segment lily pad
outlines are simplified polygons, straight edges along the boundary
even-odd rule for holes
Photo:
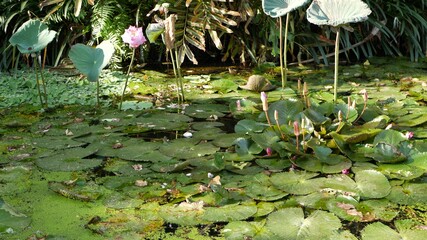
[[[189,117],[200,118],[205,119],[212,118],[212,116],[220,117],[224,117],[225,113],[229,111],[228,107],[223,105],[217,104],[193,104],[191,105],[186,107],[184,111],[186,115],[191,116]]]
[[[299,195],[303,195],[311,193],[319,190],[322,182],[319,178],[315,178],[319,173],[297,172],[292,171],[290,172],[286,172],[274,174],[271,177],[271,181],[273,185],[277,188],[289,193]]]
[[[14,208],[5,202],[1,198],[0,201],[0,235],[2,236],[6,236],[12,232],[19,232],[23,230],[29,226],[31,222],[31,218],[30,218],[14,209]]]
[[[207,155],[213,154],[219,150],[219,148],[210,143],[203,143],[195,144],[190,142],[185,139],[178,139],[168,143],[164,143],[160,148],[160,152],[168,156],[180,159],[188,159],[195,158]]]
[[[86,148],[73,148],[71,149],[67,149],[50,156],[42,158],[37,159],[36,162],[37,166],[43,169],[53,171],[79,171],[94,168],[101,165],[103,161],[102,159],[90,159],[84,158],[93,154],[98,150]]]
[[[405,205],[426,205],[427,203],[427,183],[406,183],[401,186],[392,186],[390,194],[386,198],[395,203]]]
[[[338,239],[331,237],[338,234],[338,231],[341,227],[341,222],[336,216],[331,213],[319,210],[315,211],[306,218],[304,218],[304,214],[302,208],[286,208],[277,211],[269,215],[265,226],[269,231],[273,233],[275,237],[271,239],[307,240],[330,239]]]
[[[205,210],[201,218],[202,220],[212,222],[228,222],[235,221],[244,220],[252,216],[257,212],[257,208],[256,206],[234,205],[225,205],[227,206],[219,207],[207,207],[203,209]]]
[[[390,193],[391,187],[389,182],[383,174],[378,171],[374,170],[364,170],[356,172],[355,179],[357,186],[360,191],[361,196],[367,198],[382,198],[386,196]]]
[[[396,231],[380,222],[376,222],[369,225],[365,227],[362,231],[362,240],[380,240],[384,239],[384,236],[387,236],[387,239],[391,240],[410,239],[427,239],[427,231],[425,230],[417,229],[411,226],[414,229],[399,229],[399,232]]]
[[[214,139],[212,143],[216,146],[223,148],[227,148],[232,147],[235,143],[236,139],[238,139],[246,136],[244,135],[246,134],[238,133],[230,133],[226,134],[222,134],[218,136]]]

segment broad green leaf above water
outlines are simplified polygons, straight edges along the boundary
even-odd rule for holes
[[[345,24],[353,22],[359,22],[367,20],[368,16],[371,12],[367,4],[360,0],[348,0],[344,1],[326,0],[319,0],[311,2],[312,3],[307,10],[307,17],[308,21],[314,24],[319,25],[328,25],[336,27]]]
[[[114,45],[109,41],[104,41],[95,48],[82,44],[77,44],[72,47],[69,53],[69,56],[76,68],[85,75],[86,75],[89,81],[93,82],[98,81],[98,79],[102,69],[107,65],[113,55],[114,51]]]
[[[23,24],[12,36],[9,40],[12,46],[17,46],[19,51],[24,54],[35,53],[40,51],[43,49],[55,38],[56,32],[52,30],[48,30],[48,26],[39,20],[30,19]]]
[[[271,16],[271,17],[275,18],[283,16],[296,9],[302,6],[308,2],[308,0],[263,0],[262,3],[263,10],[266,14]]]

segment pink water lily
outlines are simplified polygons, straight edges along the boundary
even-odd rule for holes
[[[125,30],[125,32],[122,36],[122,38],[124,42],[129,44],[131,48],[136,48],[145,43],[146,42],[146,38],[144,36],[142,31],[142,27],[140,27],[130,26],[129,28]]]

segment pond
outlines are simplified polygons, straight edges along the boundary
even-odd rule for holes
[[[7,239],[364,239],[427,239],[427,106],[427,78],[424,63],[414,63],[401,59],[373,58],[361,64],[342,67],[340,75],[339,100],[334,102],[330,87],[333,83],[332,68],[291,67],[288,88],[271,90],[261,99],[260,93],[239,88],[252,73],[261,74],[280,87],[279,71],[267,64],[253,69],[204,69],[187,69],[185,80],[186,105],[176,105],[174,79],[162,73],[146,70],[134,74],[129,85],[130,94],[121,111],[111,106],[120,94],[124,79],[121,73],[102,73],[101,107],[94,108],[96,87],[75,76],[68,77],[47,72],[50,110],[40,110],[31,72],[11,75],[1,82],[1,97],[3,101],[1,110],[0,141],[0,237]]]

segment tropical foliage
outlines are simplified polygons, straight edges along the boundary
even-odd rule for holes
[[[257,64],[269,61],[275,61],[279,52],[279,27],[275,19],[271,19],[262,12],[261,2],[246,0],[229,2],[217,1],[140,1],[132,0],[124,1],[110,0],[90,1],[80,0],[42,1],[38,0],[16,1],[4,1],[0,2],[3,13],[0,19],[1,36],[7,39],[30,17],[41,19],[52,29],[58,32],[55,45],[48,47],[45,61],[48,65],[57,66],[61,59],[67,56],[70,46],[75,43],[84,43],[93,46],[108,38],[114,44],[117,53],[112,62],[114,67],[124,67],[131,57],[131,51],[125,47],[120,38],[122,31],[128,26],[137,22],[139,26],[145,27],[151,22],[155,22],[155,14],[147,15],[156,5],[169,4],[169,14],[177,14],[179,24],[177,24],[179,44],[186,46],[186,52],[192,62],[200,61],[200,51],[206,51],[210,56],[215,56],[224,61],[234,61],[243,64]],[[381,54],[396,56],[407,56],[416,61],[425,55],[427,42],[424,36],[427,30],[426,1],[409,2],[396,0],[392,1],[376,1],[366,0],[372,12],[368,21],[354,26],[355,32],[343,32],[340,37],[341,48],[348,60],[368,57]],[[328,58],[334,55],[333,31],[327,27],[318,28],[309,24],[305,19],[306,9],[299,9],[289,14],[289,27],[292,33],[287,37],[290,61],[299,63],[316,62],[330,63]],[[0,47],[2,54],[0,69],[9,69],[20,63],[17,59],[17,55],[6,41]],[[147,61],[147,58],[165,60],[164,50],[156,45],[147,46],[135,54],[138,61]]]

